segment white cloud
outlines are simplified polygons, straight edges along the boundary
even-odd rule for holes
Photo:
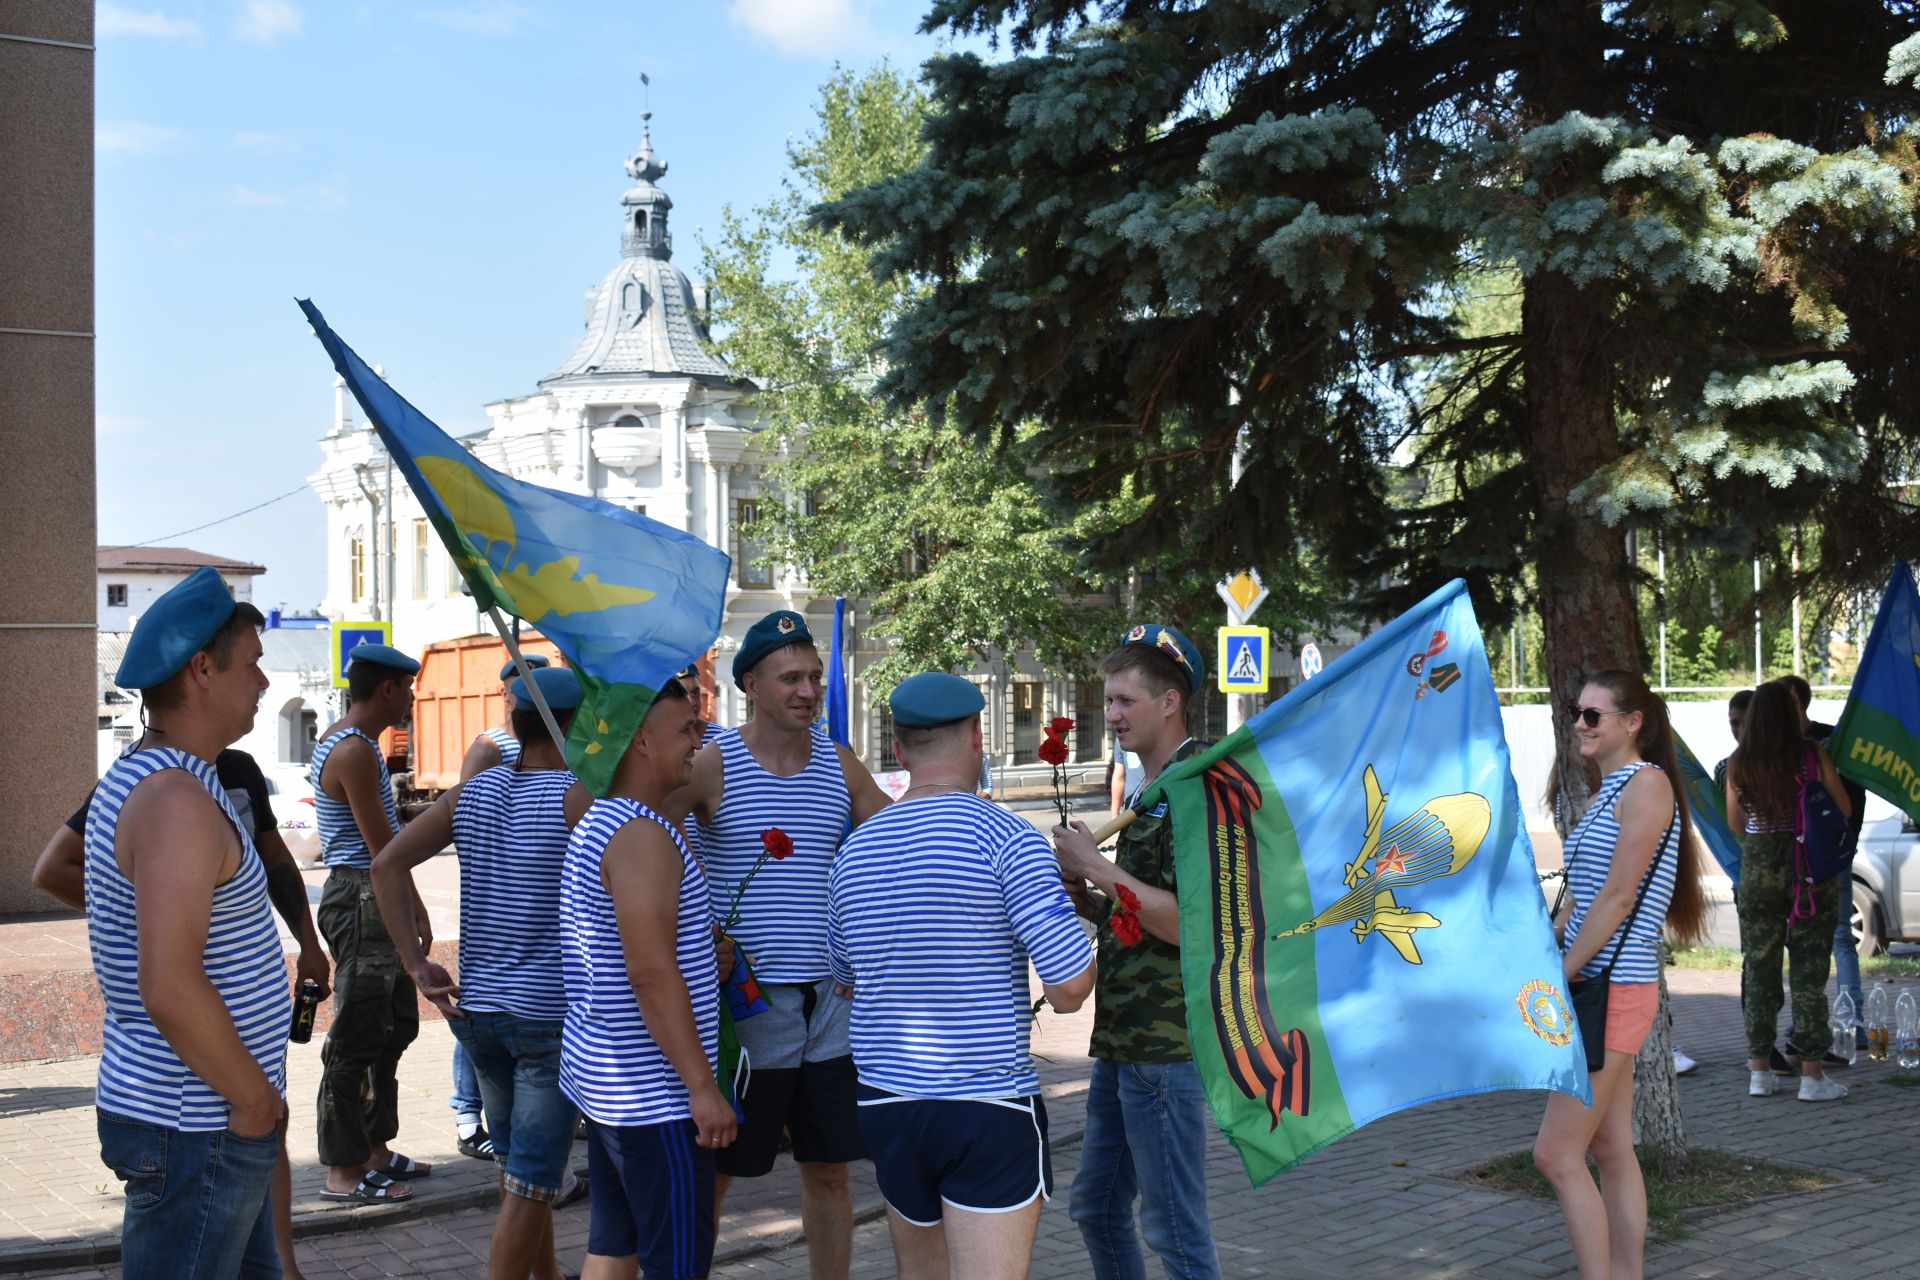
[[[536,11],[529,6],[508,0],[475,0],[466,4],[433,8],[419,14],[421,21],[475,36],[501,37],[515,35],[537,18]]]
[[[865,4],[856,5],[855,0],[732,0],[728,10],[729,21],[774,45],[782,54],[803,56],[842,54],[874,45],[877,37],[864,11]]]
[[[299,34],[304,24],[304,16],[293,0],[242,0],[235,22],[234,33],[240,40],[270,46],[286,37]]]
[[[101,3],[96,6],[95,29],[97,36],[143,36],[161,38],[193,38],[201,35],[199,24],[189,19],[168,17],[165,13],[137,11],[109,3]]]
[[[285,154],[299,150],[301,145],[299,140],[275,133],[255,131],[240,131],[233,136],[232,142],[235,147],[261,154]]]
[[[337,179],[321,183],[307,184],[284,190],[262,190],[236,183],[220,197],[224,203],[243,208],[286,208],[309,212],[331,212],[346,208],[349,202],[343,183]]]
[[[97,121],[95,137],[96,152],[106,155],[156,155],[172,153],[182,148],[188,140],[188,135],[180,129],[138,121]]]

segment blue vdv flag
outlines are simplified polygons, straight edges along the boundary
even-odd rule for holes
[[[1920,822],[1920,597],[1908,562],[1897,562],[1875,619],[1843,712],[1827,745],[1837,770],[1902,809],[1910,817]]]
[[[845,597],[835,597],[829,664],[826,673],[825,701],[828,734],[835,743],[850,746],[848,685],[846,671],[846,656],[844,652],[844,625],[846,602]]]
[[[330,329],[316,307],[303,299],[299,305],[460,570],[481,610],[499,608],[539,628],[563,653],[586,687],[567,745],[568,765],[596,795],[604,795],[614,769],[658,689],[712,646],[721,624],[731,559],[697,537],[595,498],[553,490],[507,476],[486,466],[396,392]]]
[[[1736,887],[1739,883],[1742,853],[1737,837],[1728,824],[1724,792],[1681,737],[1675,732],[1674,737],[1679,766],[1687,792],[1694,830]]]
[[[1497,1089],[1557,1090],[1590,1101],[1587,1072],[1506,746],[1494,684],[1465,585],[1457,580],[1381,630],[1218,744],[1173,767],[1137,806],[1149,812],[1163,793],[1173,828],[1179,894],[1181,955],[1190,1043],[1213,1113],[1259,1183],[1372,1120],[1424,1102]]]

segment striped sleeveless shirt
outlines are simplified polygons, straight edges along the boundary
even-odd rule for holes
[[[576,778],[566,769],[521,772],[502,766],[482,771],[462,786],[452,820],[460,874],[460,1006],[473,1011],[509,1012],[528,1019],[560,1019],[567,1009],[562,970],[560,924],[561,873],[569,837],[562,801]]]
[[[690,1118],[689,1094],[668,1059],[649,1035],[628,976],[612,899],[600,877],[601,862],[610,838],[630,821],[653,821],[667,830],[682,858],[675,943],[677,963],[688,990],[697,1032],[711,1065],[718,1056],[719,991],[705,877],[674,826],[638,800],[616,797],[596,801],[575,829],[567,847],[562,882],[561,914],[567,1006],[562,1041],[560,1089],[589,1118],[608,1125],[643,1126]]]
[[[807,767],[791,777],[776,776],[760,766],[737,729],[725,732],[717,740],[724,761],[724,795],[712,824],[702,824],[699,839],[712,890],[713,920],[725,921],[737,890],[763,853],[762,832],[777,826],[792,840],[793,852],[782,861],[770,861],[752,876],[731,934],[750,959],[761,982],[799,984],[828,978],[826,914],[829,872],[834,856],[851,825],[851,801],[835,745],[818,725],[810,731],[811,753]]]
[[[342,866],[370,869],[372,855],[347,802],[329,797],[321,783],[323,769],[333,750],[347,737],[357,737],[369,743],[374,751],[382,803],[392,832],[397,833],[400,826],[389,774],[377,741],[359,729],[341,729],[317,745],[310,766],[310,781],[313,788],[317,827],[322,849],[322,861],[329,867]]]
[[[85,906],[91,955],[106,1011],[95,1104],[107,1112],[174,1130],[200,1132],[227,1127],[230,1103],[185,1065],[146,1012],[138,987],[138,938],[134,885],[123,875],[115,859],[116,824],[129,795],[141,781],[166,768],[192,773],[233,825],[242,849],[237,871],[213,890],[203,970],[226,1006],[243,1043],[276,1088],[284,1088],[284,1061],[292,1008],[281,945],[268,898],[264,866],[218,779],[212,764],[174,748],[148,748],[124,756],[110,767],[90,802],[85,831]]]
[[[1565,946],[1570,949],[1578,936],[1590,903],[1597,897],[1607,877],[1620,832],[1616,810],[1620,795],[1630,778],[1642,768],[1657,766],[1638,760],[1608,774],[1578,827],[1566,838],[1567,881],[1573,904],[1565,931]],[[1659,940],[1676,882],[1680,835],[1677,801],[1662,845],[1656,852],[1652,878],[1629,937],[1621,947],[1610,981],[1625,984],[1657,982],[1660,973]],[[1618,928],[1581,971],[1581,977],[1592,978],[1605,970],[1621,933]]]
[[[508,728],[494,727],[484,731],[483,735],[495,744],[501,757],[501,764],[509,767],[516,764],[521,754],[521,744]]]

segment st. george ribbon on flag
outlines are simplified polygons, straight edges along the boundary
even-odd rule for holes
[[[615,767],[660,687],[711,647],[721,625],[731,559],[695,536],[594,498],[552,490],[501,474],[483,464],[395,391],[334,333],[309,300],[299,306],[436,530],[482,611],[498,608],[538,627],[576,670],[586,690],[566,744],[568,765],[596,796],[605,794]]]
[[[1145,812],[1165,798],[1173,825],[1188,1032],[1209,1104],[1255,1183],[1263,1182],[1372,1120],[1424,1102],[1497,1089],[1554,1089],[1590,1102],[1588,1076],[1507,750],[1495,689],[1465,585],[1456,580],[1214,746],[1174,766],[1136,805]]]

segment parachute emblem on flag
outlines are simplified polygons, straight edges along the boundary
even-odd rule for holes
[[[1540,1038],[1555,1046],[1565,1046],[1571,1042],[1573,1022],[1572,1016],[1559,989],[1545,980],[1535,979],[1525,984],[1515,998],[1526,1025]]]
[[[1476,854],[1491,825],[1492,807],[1484,796],[1469,792],[1438,797],[1427,802],[1418,811],[1382,832],[1387,797],[1371,764],[1364,771],[1367,823],[1362,849],[1344,872],[1349,891],[1312,918],[1275,936],[1276,940],[1308,934],[1327,925],[1351,922],[1356,942],[1376,934],[1385,938],[1408,964],[1422,964],[1414,939],[1416,929],[1441,927],[1442,921],[1429,913],[1401,907],[1394,893],[1460,870]],[[1376,853],[1383,841],[1388,845],[1385,853]]]

